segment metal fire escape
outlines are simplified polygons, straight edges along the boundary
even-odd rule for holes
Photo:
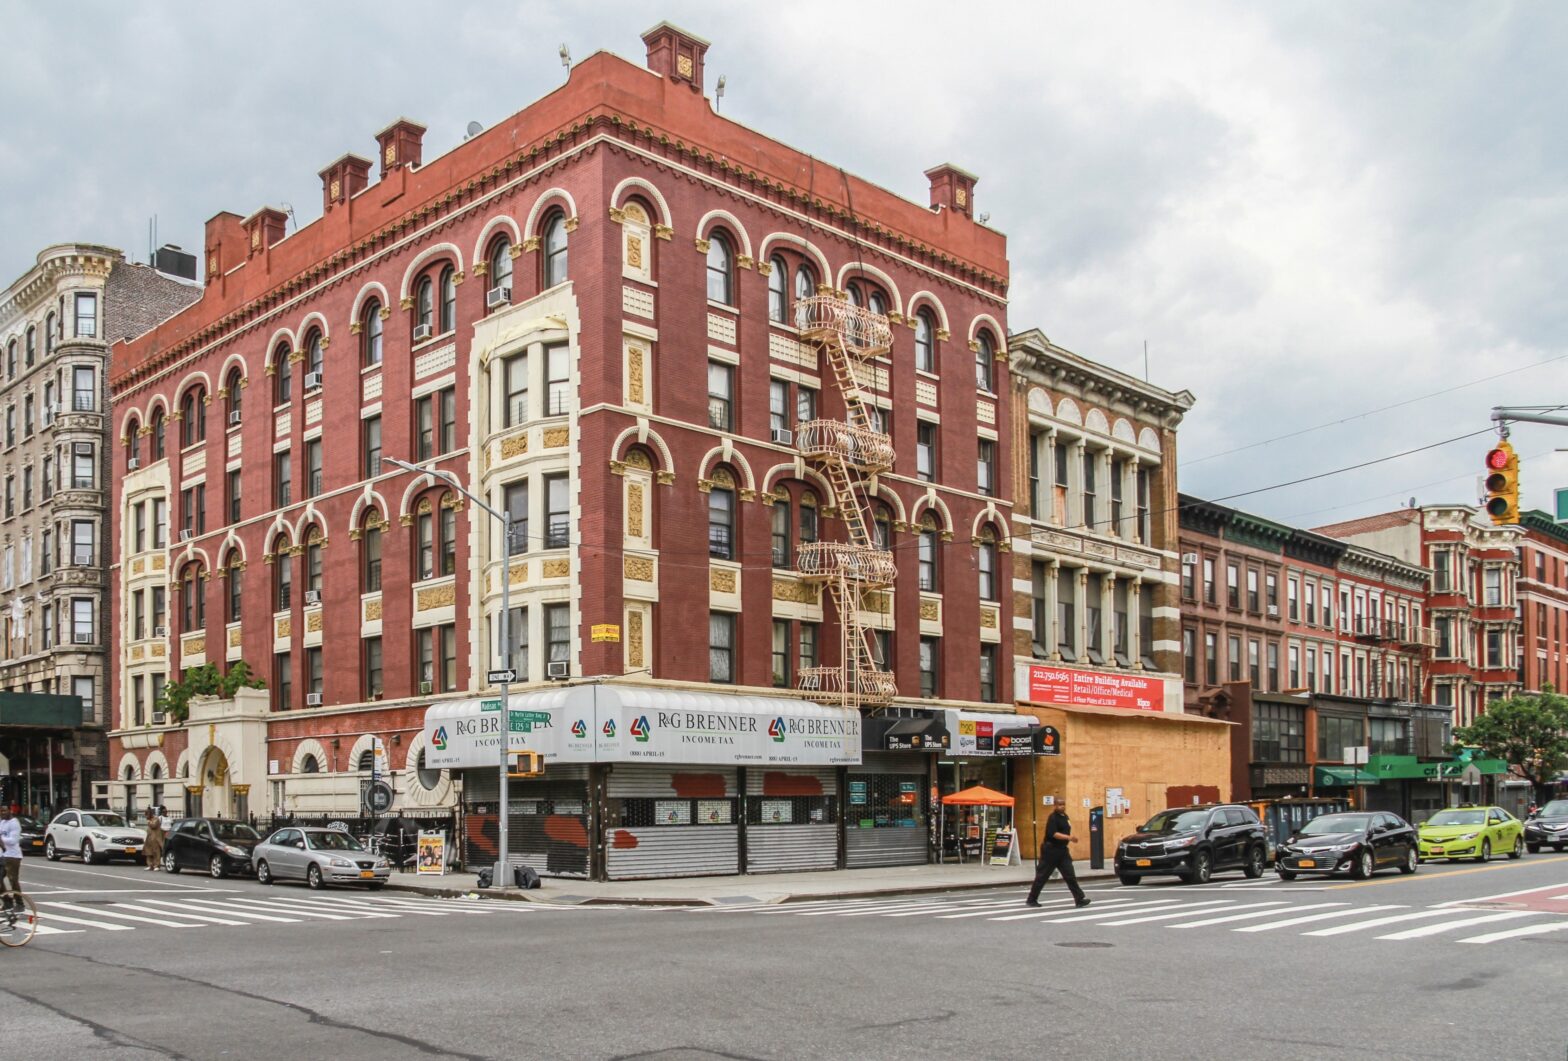
[[[896,691],[894,676],[883,668],[869,629],[862,625],[860,616],[871,602],[867,597],[893,585],[896,571],[892,555],[875,541],[869,505],[877,475],[892,468],[894,453],[889,436],[875,429],[857,371],[870,371],[864,363],[890,350],[892,333],[888,319],[831,294],[818,294],[796,302],[796,323],[806,341],[817,345],[831,368],[845,407],[845,420],[816,419],[799,426],[795,440],[803,458],[820,471],[832,486],[847,540],[803,544],[798,551],[797,570],[805,581],[823,587],[840,614],[840,664],[802,669],[799,687],[836,698],[845,707],[879,707],[891,703]]]

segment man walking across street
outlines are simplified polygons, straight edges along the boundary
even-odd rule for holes
[[[1052,874],[1059,870],[1075,900],[1075,905],[1080,908],[1090,905],[1090,901],[1085,895],[1076,879],[1070,846],[1080,839],[1073,835],[1063,799],[1058,796],[1053,798],[1053,812],[1048,819],[1037,863],[1037,869],[1026,902],[1026,906],[1039,907],[1039,893]]]

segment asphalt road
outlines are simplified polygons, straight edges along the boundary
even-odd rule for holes
[[[1390,1058],[1563,1058],[1568,1052],[1568,897],[1568,855],[1541,855],[1483,865],[1425,865],[1416,876],[1381,875],[1369,882],[1221,878],[1209,886],[1095,884],[1089,910],[1073,910],[1058,884],[1038,911],[1024,909],[1018,889],[887,899],[705,909],[587,908],[307,889],[28,859],[23,882],[40,906],[45,929],[26,949],[0,951],[0,1035],[4,1056],[24,1059],[320,1056],[344,1059],[424,1057],[671,1058],[1313,1058],[1355,1051]]]

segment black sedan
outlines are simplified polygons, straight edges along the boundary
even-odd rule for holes
[[[1379,869],[1396,868],[1402,873],[1415,873],[1418,863],[1418,832],[1400,817],[1390,813],[1369,811],[1328,814],[1312,819],[1277,848],[1276,871],[1281,879],[1289,881],[1301,874],[1332,874],[1345,870],[1358,879],[1366,879]]]
[[[188,818],[178,821],[165,839],[162,868],[171,874],[186,869],[208,872],[214,878],[252,873],[252,851],[261,840],[257,832],[245,822],[214,818]]]
[[[29,854],[38,855],[44,854],[46,842],[47,823],[38,819],[23,815],[18,815],[16,819],[19,823],[21,829],[19,845],[24,856]]]
[[[1550,846],[1554,851],[1563,852],[1568,845],[1568,799],[1553,799],[1529,817],[1525,823],[1524,838],[1527,850],[1531,853],[1538,853],[1543,846]]]

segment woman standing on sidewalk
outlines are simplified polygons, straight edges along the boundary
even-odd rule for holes
[[[154,871],[160,869],[164,846],[164,833],[162,827],[162,819],[157,806],[148,806],[147,811],[147,818],[143,852],[146,860],[146,871]]]

